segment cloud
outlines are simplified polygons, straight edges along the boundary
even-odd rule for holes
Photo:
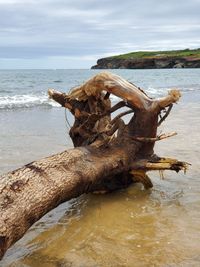
[[[60,65],[70,68],[72,65],[77,64],[77,68],[82,67],[89,67],[95,63],[96,59],[109,55],[140,50],[172,49],[185,48],[199,48],[200,24],[199,12],[200,6],[199,0],[182,1],[176,0],[161,1],[157,0],[128,0],[124,1],[114,0],[59,0],[55,1],[51,0],[0,0],[0,67],[20,67],[20,64],[27,67],[36,66],[38,63],[38,68],[41,66],[52,68],[58,68],[60,59]],[[66,66],[64,63],[66,59]]]

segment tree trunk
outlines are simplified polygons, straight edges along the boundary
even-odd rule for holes
[[[146,189],[153,186],[145,171],[169,169],[178,171],[187,167],[186,163],[171,159],[162,159],[153,154],[154,142],[167,137],[171,135],[156,136],[157,127],[166,117],[168,112],[158,121],[163,109],[169,107],[180,98],[180,93],[174,90],[170,92],[168,96],[160,99],[151,99],[140,89],[116,75],[108,73],[103,73],[97,75],[81,86],[75,89],[68,95],[49,89],[49,96],[71,111],[75,118],[75,122],[71,130],[71,135],[75,148],[63,152],[41,160],[30,163],[21,168],[0,177],[0,259],[12,244],[22,237],[29,227],[46,213],[65,201],[85,193],[97,191],[104,191],[108,192],[128,186],[131,182],[142,182]],[[112,108],[109,98],[110,92],[124,99]],[[124,105],[131,110],[122,113],[112,120],[110,114]],[[127,125],[121,119],[123,115],[134,111],[133,117]]]

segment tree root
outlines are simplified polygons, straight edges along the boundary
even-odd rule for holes
[[[133,136],[132,139],[136,140],[135,141],[145,142],[149,143],[147,142],[153,142],[162,140],[176,135],[178,134],[175,132],[173,132],[171,133],[158,135],[158,136],[154,138],[144,137],[137,137]]]

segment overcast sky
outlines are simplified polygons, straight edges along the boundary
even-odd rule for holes
[[[0,0],[0,68],[89,68],[94,65],[97,59],[106,56],[141,50],[155,50],[191,48],[196,48],[200,47],[200,0],[86,0]]]

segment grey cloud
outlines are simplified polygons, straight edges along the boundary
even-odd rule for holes
[[[39,59],[43,60],[50,57],[67,57],[72,59],[77,58],[85,58],[92,59],[87,61],[85,67],[90,67],[90,61],[93,65],[92,58],[96,55],[101,57],[112,54],[129,52],[134,50],[157,49],[168,49],[194,47],[199,47],[200,25],[200,20],[199,16],[200,2],[196,0],[185,1],[173,0],[164,1],[154,0],[128,0],[124,1],[114,0],[59,0],[55,1],[51,0],[37,0],[27,1],[19,0],[11,1],[5,0],[5,2],[1,1],[0,8],[0,58],[17,59],[19,63],[21,59]]]

